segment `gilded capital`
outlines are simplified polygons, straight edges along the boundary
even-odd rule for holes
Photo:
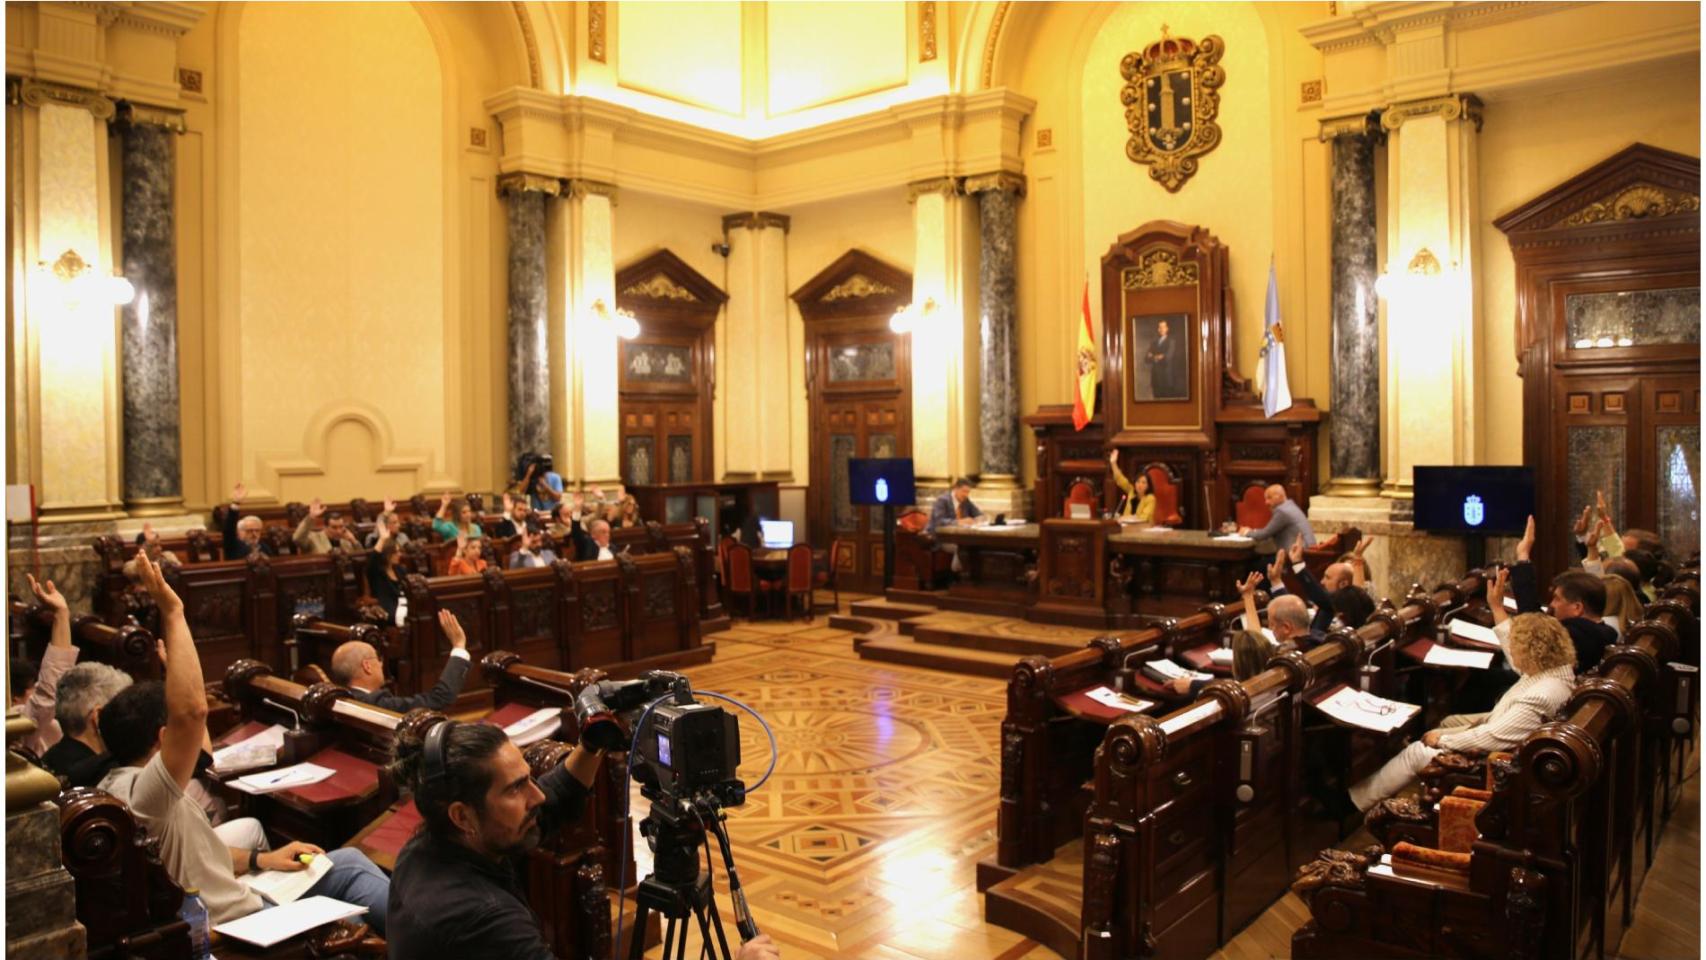
[[[188,132],[184,112],[126,101],[117,104],[115,117],[112,122],[119,125],[140,126],[160,126],[180,134]]]
[[[564,181],[555,177],[521,171],[500,175],[497,181],[498,195],[503,196],[517,195],[527,193],[541,193],[553,198],[562,195]]]
[[[951,177],[939,177],[908,183],[907,194],[908,203],[914,203],[921,195],[932,194],[940,194],[946,196],[955,196],[961,194],[961,182],[959,178]]]
[[[569,195],[575,199],[584,199],[589,196],[602,196],[609,199],[613,207],[616,203],[617,195],[617,185],[605,182],[578,178],[567,181]]]
[[[1385,130],[1398,130],[1406,120],[1438,115],[1446,121],[1467,120],[1474,122],[1477,132],[1481,129],[1483,121],[1482,104],[1475,96],[1466,94],[1454,95],[1392,104],[1381,114],[1381,124]]]
[[[1383,139],[1385,134],[1378,111],[1348,116],[1321,119],[1318,133],[1318,141],[1325,143],[1344,137],[1353,137],[1369,135],[1375,137],[1377,141]]]
[[[13,101],[37,108],[50,103],[86,109],[98,120],[111,121],[117,113],[114,100],[94,90],[27,78],[16,80],[11,89]]]
[[[763,230],[764,229],[779,228],[785,233],[791,228],[791,218],[787,215],[765,211],[754,211],[730,214],[723,217],[723,230],[725,234],[734,229]]]
[[[997,191],[1012,192],[1022,197],[1026,190],[1026,179],[1023,175],[1006,171],[997,171],[989,173],[965,177],[962,191],[968,196],[988,191]]]

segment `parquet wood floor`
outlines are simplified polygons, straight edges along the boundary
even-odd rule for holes
[[[982,898],[975,892],[975,864],[993,853],[1004,681],[858,659],[850,632],[828,628],[823,616],[811,621],[744,623],[718,635],[715,661],[687,670],[696,690],[721,693],[746,703],[763,715],[775,731],[782,754],[772,779],[728,816],[736,861],[755,920],[781,945],[786,960],[842,957],[887,960],[1042,960],[1058,954],[1034,941],[984,921]],[[1698,780],[1689,784],[1638,901],[1635,923],[1623,940],[1621,956],[1634,960],[1698,955]],[[1288,893],[1214,956],[1231,960],[1290,957],[1291,934],[1309,918],[1304,902]],[[769,743],[759,725],[742,713],[742,778],[756,783],[769,759]],[[732,908],[719,858],[716,897],[730,937],[735,936]],[[641,877],[650,872],[651,854],[643,847],[635,853]],[[686,956],[700,955],[698,930],[691,930]],[[634,817],[643,817],[647,803],[634,791]]]

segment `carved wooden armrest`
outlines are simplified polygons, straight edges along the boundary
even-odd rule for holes
[[[344,956],[384,958],[387,954],[387,945],[385,940],[372,932],[368,924],[343,919],[310,937],[308,945],[309,956],[316,958],[324,958]]]
[[[1323,849],[1315,860],[1300,867],[1291,887],[1294,893],[1308,900],[1314,892],[1326,887],[1359,887],[1363,885],[1368,868],[1378,863],[1385,848],[1375,843],[1359,851]]]
[[[1462,751],[1446,750],[1435,756],[1419,774],[1423,803],[1431,808],[1444,796],[1449,795],[1455,786],[1484,785],[1486,781],[1487,755],[1484,751]]]
[[[1382,800],[1367,812],[1365,822],[1369,832],[1385,846],[1390,847],[1401,841],[1417,842],[1424,841],[1431,845],[1435,829],[1432,804],[1426,805],[1413,797],[1393,797]]]

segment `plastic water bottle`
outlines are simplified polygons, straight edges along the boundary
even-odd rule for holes
[[[197,888],[184,888],[184,901],[178,915],[189,926],[189,936],[191,947],[190,960],[209,960],[211,955],[208,912]]]
[[[398,603],[393,619],[395,625],[401,627],[406,625],[408,610],[407,600],[406,596],[399,596]]]

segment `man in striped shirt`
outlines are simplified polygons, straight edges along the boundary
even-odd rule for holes
[[[1440,725],[1386,763],[1378,772],[1349,789],[1349,801],[1359,811],[1365,811],[1408,784],[1440,751],[1511,751],[1566,703],[1574,688],[1575,649],[1566,630],[1553,617],[1530,613],[1510,619],[1508,632],[1501,631],[1501,644],[1508,662],[1521,676],[1488,714],[1447,716]],[[1497,576],[1500,589],[1508,573],[1502,569]]]

